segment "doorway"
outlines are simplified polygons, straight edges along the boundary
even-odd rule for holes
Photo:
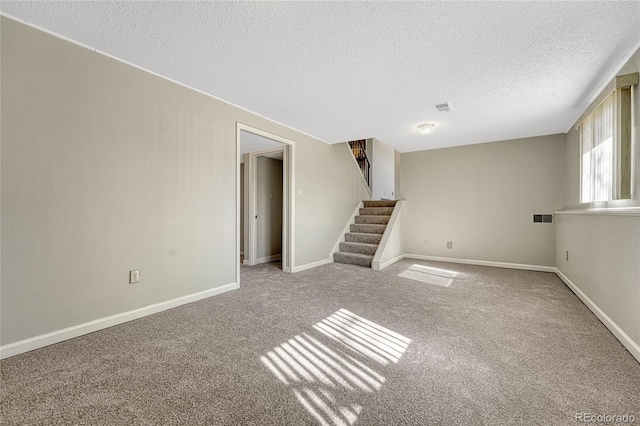
[[[240,260],[242,256],[244,265],[255,265],[266,262],[281,260],[282,270],[290,273],[293,268],[294,215],[293,176],[294,143],[290,140],[241,123],[237,123],[237,155],[238,159],[237,194],[237,282],[240,283]]]
[[[282,254],[283,206],[283,167],[284,147],[248,153],[251,157],[245,167],[245,176],[247,192],[244,215],[247,225],[243,233],[245,242],[244,265],[254,265],[281,260]]]

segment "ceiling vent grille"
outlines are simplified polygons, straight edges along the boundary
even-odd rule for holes
[[[452,110],[452,106],[451,105],[448,101],[447,103],[438,104],[434,105],[434,108],[439,112],[448,112]]]

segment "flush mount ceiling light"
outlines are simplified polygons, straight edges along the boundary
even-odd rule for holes
[[[429,134],[433,132],[434,130],[435,124],[431,123],[422,123],[417,126],[417,132],[421,134]]]

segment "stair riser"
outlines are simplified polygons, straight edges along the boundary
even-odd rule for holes
[[[385,225],[389,222],[390,216],[356,216],[355,219],[355,223],[358,224],[378,224]]]
[[[346,233],[345,236],[345,241],[348,242],[364,243],[371,244],[379,244],[382,238],[382,234],[362,234]]]
[[[394,207],[396,203],[396,200],[366,200],[368,201],[363,201],[364,205],[365,208],[370,207]]]
[[[389,216],[393,213],[393,208],[391,207],[382,207],[378,208],[360,208],[359,210],[359,214],[362,215],[374,215],[378,216],[385,215]]]
[[[371,267],[371,257],[366,259],[360,258],[355,258],[349,257],[347,253],[336,252],[334,255],[334,262],[347,264],[351,264],[366,267]]]
[[[386,225],[361,224],[353,224],[349,226],[351,232],[362,233],[383,234],[386,227]]]
[[[377,249],[378,245],[365,244],[349,242],[342,242],[339,246],[340,252],[346,252],[364,254],[370,255],[374,255]]]

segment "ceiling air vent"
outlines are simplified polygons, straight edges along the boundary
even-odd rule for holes
[[[438,104],[434,105],[434,108],[439,112],[448,112],[452,110],[452,108],[451,104],[447,102],[447,103]]]

